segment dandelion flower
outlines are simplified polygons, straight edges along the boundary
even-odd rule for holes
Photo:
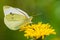
[[[24,31],[25,34],[23,35],[28,38],[33,38],[37,39],[41,37],[42,37],[43,40],[44,38],[44,36],[52,34],[56,34],[55,30],[51,27],[51,24],[50,26],[47,22],[47,24],[42,24],[44,23],[40,22],[37,24],[33,24],[24,26],[20,28],[20,31]]]

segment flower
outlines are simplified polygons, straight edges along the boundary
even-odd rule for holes
[[[44,36],[52,34],[56,34],[55,30],[51,27],[51,24],[50,26],[47,22],[47,24],[42,24],[44,23],[40,22],[37,24],[33,24],[24,26],[20,28],[20,31],[24,31],[25,34],[23,35],[28,38],[33,38],[37,39],[41,37],[42,37],[43,40],[44,38]]]

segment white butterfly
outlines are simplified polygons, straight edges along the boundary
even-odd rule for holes
[[[31,17],[25,12],[20,9],[11,7],[12,6],[3,6],[4,14],[4,22],[9,29],[14,30],[18,30],[23,24],[23,26],[28,24],[32,22],[31,21],[32,17]]]

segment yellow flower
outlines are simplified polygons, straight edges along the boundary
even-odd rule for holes
[[[33,24],[24,26],[20,28],[20,31],[24,31],[25,34],[23,35],[28,38],[31,37],[29,38],[34,38],[38,39],[38,38],[42,37],[43,40],[44,38],[44,36],[52,34],[56,34],[55,30],[51,28],[51,24],[50,26],[47,22],[47,24],[42,24],[44,23],[40,22],[37,24]]]

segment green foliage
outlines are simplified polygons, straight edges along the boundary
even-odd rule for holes
[[[22,32],[9,30],[4,23],[4,19],[3,6],[6,5],[7,5],[19,8],[23,10],[29,14],[31,16],[33,16],[33,21],[32,19],[33,23],[41,22],[41,21],[45,23],[50,23],[53,27],[54,28],[55,28],[57,33],[56,37],[60,37],[60,0],[0,0],[0,40],[27,40],[24,36]],[[48,37],[47,39],[47,36],[45,40],[50,40],[54,38],[55,37],[52,38]]]

